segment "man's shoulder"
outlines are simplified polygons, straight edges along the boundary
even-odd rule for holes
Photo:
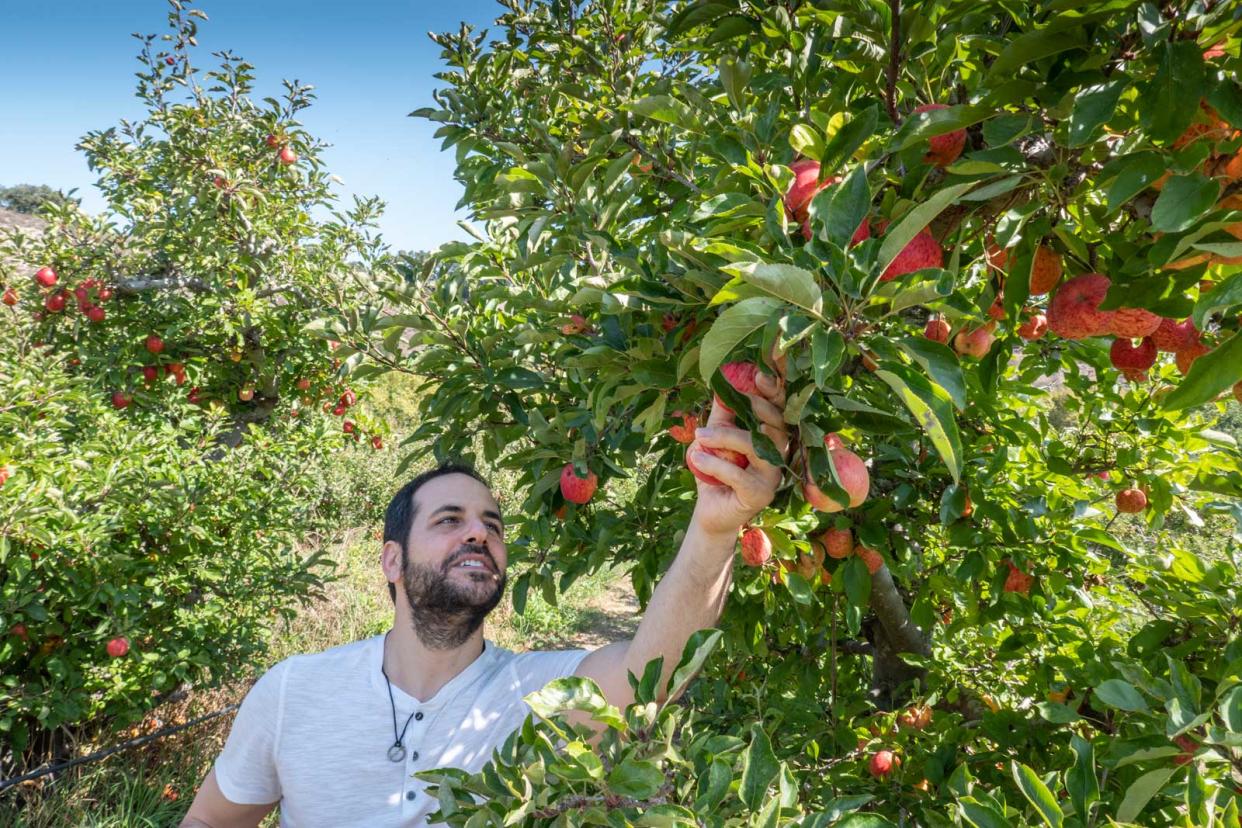
[[[373,657],[377,640],[383,637],[378,635],[339,645],[319,652],[301,653],[291,655],[274,665],[269,672],[275,674],[283,673],[296,674],[300,676],[347,673],[353,672],[352,667],[362,665]]]

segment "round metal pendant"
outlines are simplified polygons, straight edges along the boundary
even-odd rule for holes
[[[403,761],[406,756],[406,751],[403,745],[398,743],[389,747],[387,754],[389,759],[394,763]]]

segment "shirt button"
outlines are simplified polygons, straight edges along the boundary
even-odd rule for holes
[[[420,711],[415,713],[415,720],[421,721],[424,717],[423,713]]]
[[[415,791],[411,790],[406,793],[406,799],[411,801],[415,799],[417,795]]]
[[[417,761],[419,758],[419,754],[417,751],[413,751],[411,755],[411,761]]]

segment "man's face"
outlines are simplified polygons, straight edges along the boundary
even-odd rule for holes
[[[467,475],[448,474],[427,482],[414,494],[414,517],[406,544],[401,575],[402,586],[410,606],[414,630],[426,646],[436,649],[452,649],[464,643],[502,598],[506,580],[507,556],[499,508],[487,487]]]

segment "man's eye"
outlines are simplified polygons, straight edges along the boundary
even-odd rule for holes
[[[447,517],[440,519],[442,520],[438,523],[443,523],[447,521],[455,520],[458,518],[454,517],[450,516],[451,517]]]

